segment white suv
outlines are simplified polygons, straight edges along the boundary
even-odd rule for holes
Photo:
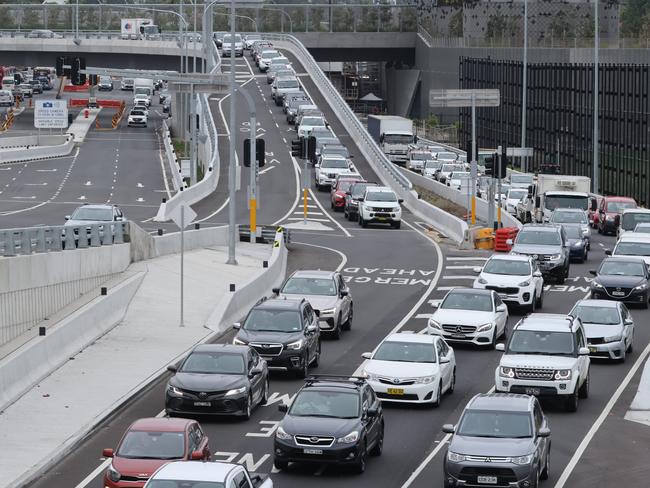
[[[401,217],[402,213],[401,208],[402,199],[398,199],[393,190],[387,187],[375,186],[367,188],[363,196],[359,200],[359,205],[358,209],[359,217],[359,225],[366,228],[369,223],[388,223],[394,228],[399,229],[401,224]]]
[[[495,388],[497,392],[557,397],[564,398],[566,411],[576,412],[578,405],[578,398],[588,398],[590,377],[589,372],[590,361],[585,331],[580,319],[569,315],[540,313],[528,315],[516,324],[506,345],[498,343],[497,350],[505,351],[495,372]]]

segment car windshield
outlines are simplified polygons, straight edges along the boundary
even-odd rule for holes
[[[370,201],[375,201],[396,202],[397,198],[393,192],[387,192],[389,191],[381,192],[371,191],[367,193],[365,200]]]
[[[436,363],[436,358],[435,350],[433,344],[429,343],[399,342],[393,341],[386,341],[381,344],[373,357],[374,360],[405,362],[430,363]]]
[[[573,355],[574,351],[574,345],[573,334],[569,331],[565,332],[536,330],[526,330],[516,329],[512,334],[508,347],[509,353],[518,354],[560,355]]]
[[[157,479],[155,480],[150,480],[147,484],[147,488],[225,488],[224,484],[220,482],[202,481],[171,480]]]
[[[457,159],[457,155],[455,153],[451,152],[438,152],[436,156],[438,159],[443,160],[449,160],[454,161]]]
[[[523,198],[527,195],[527,191],[525,190],[510,190],[508,194],[508,199],[515,199],[519,200]]]
[[[113,214],[111,209],[93,208],[86,208],[82,207],[77,209],[71,216],[71,220],[77,220],[100,221],[111,221],[113,218]]]
[[[562,227],[564,227],[567,238],[572,239],[581,239],[582,237],[582,231],[580,227],[572,225],[566,225]]]
[[[232,35],[228,34],[225,34],[223,38],[223,42],[227,42],[229,43],[231,42],[233,38]],[[234,37],[234,41],[235,43],[239,43],[243,41],[242,40],[241,35],[237,34]]]
[[[249,313],[243,326],[243,328],[249,331],[258,331],[281,332],[291,333],[300,331],[302,328],[300,318],[298,311],[290,310],[254,309]]]
[[[645,263],[641,262],[626,262],[615,259],[610,259],[603,262],[597,274],[605,275],[626,276],[638,276],[640,277],[645,276]]]
[[[324,155],[335,154],[343,156],[347,158],[348,156],[348,152],[346,148],[344,147],[333,147],[329,146],[331,147],[324,147],[320,153]]]
[[[427,161],[425,164],[425,168],[434,169],[439,169],[442,167],[442,163],[438,161]]]
[[[293,277],[288,279],[281,291],[286,294],[314,295],[331,296],[336,296],[336,287],[333,279],[329,278],[319,278]]]
[[[299,84],[297,80],[280,80],[277,82],[278,88],[298,88]]]
[[[472,410],[466,410],[461,420],[457,430],[458,435],[470,437],[503,438],[525,438],[532,437],[532,427],[530,415],[526,412],[498,411]]]
[[[531,271],[529,262],[527,261],[500,259],[489,259],[483,270],[484,273],[517,276],[525,276],[530,275]]]
[[[353,181],[351,180],[342,180],[338,182],[336,189],[345,192],[347,192],[353,183]]]
[[[347,160],[343,159],[335,158],[323,158],[321,164],[321,168],[348,168]]]
[[[469,178],[470,174],[469,172],[459,171],[453,171],[455,172],[451,173],[450,178],[455,179]]]
[[[366,188],[371,186],[375,186],[372,184],[354,184],[351,188],[350,190],[352,198],[357,198],[362,197],[364,193]]]
[[[621,213],[624,209],[631,208],[636,208],[636,203],[632,201],[612,201],[607,203],[606,212],[611,213]]]
[[[589,199],[586,195],[584,196],[580,195],[576,196],[568,195],[547,195],[545,199],[545,206],[547,209],[552,211],[558,208],[572,208],[581,209],[586,211],[588,209]]]
[[[616,247],[613,254],[616,255],[623,255],[646,256],[650,256],[650,242],[634,242],[631,241],[627,242],[619,242]]]
[[[311,390],[303,390],[297,396],[293,402],[289,413],[294,416],[309,416],[322,417],[345,418],[357,418],[359,414],[359,397],[357,393],[352,393],[333,391]]]
[[[551,218],[551,222],[558,223],[582,223],[586,224],[588,222],[586,214],[582,212],[568,212],[557,210],[553,212]]]
[[[631,212],[623,214],[621,221],[621,226],[624,230],[629,231],[634,229],[638,223],[650,223],[650,213],[640,212]]]
[[[240,354],[219,352],[195,351],[189,355],[182,365],[179,371],[185,373],[208,374],[229,374],[242,375],[245,371],[244,357]]]
[[[529,184],[533,182],[533,175],[524,174],[524,175],[511,174],[510,179],[511,183],[527,183]]]
[[[552,246],[558,246],[562,244],[560,235],[558,232],[554,232],[530,230],[524,230],[517,235],[516,242],[520,244],[547,245]]]
[[[639,233],[650,233],[650,225],[646,224],[636,224],[638,225],[634,228],[634,232]]]
[[[427,160],[431,160],[433,157],[431,153],[412,153],[410,156],[412,160],[421,160],[425,161]]]
[[[462,171],[465,169],[464,165],[454,164],[443,164],[441,172],[445,172]]]
[[[270,59],[278,56],[279,53],[276,51],[263,51],[261,57],[264,59]]]
[[[185,449],[185,441],[183,432],[159,432],[129,431],[125,436],[118,449],[117,455],[121,457],[133,459],[179,459],[184,457]]]
[[[572,316],[580,318],[583,323],[606,325],[613,325],[621,323],[619,312],[617,308],[609,307],[592,306],[582,305],[577,305],[571,312]]]
[[[384,144],[400,144],[407,145],[413,143],[413,136],[409,135],[393,134],[386,134],[384,137]]]
[[[323,118],[319,117],[315,117],[305,116],[301,119],[301,125],[312,126],[325,126],[325,122]]]
[[[450,292],[440,305],[439,309],[468,310],[489,312],[493,310],[492,303],[492,299],[491,295],[482,293],[474,293],[468,292],[456,293]]]
[[[144,116],[145,114],[146,113],[142,110],[131,110],[131,115],[140,116]]]

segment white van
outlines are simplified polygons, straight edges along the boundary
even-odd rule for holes
[[[637,224],[650,222],[650,209],[636,208],[627,208],[629,209],[624,209],[621,215],[615,218],[620,220],[617,229],[617,237],[619,238],[627,232],[634,232]]]

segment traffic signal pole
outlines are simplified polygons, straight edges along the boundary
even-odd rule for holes
[[[257,172],[258,164],[256,152],[256,114],[254,110],[250,115],[251,132],[250,153],[250,183],[249,208],[250,230],[250,243],[256,243],[256,222],[257,200]],[[234,47],[231,46],[231,56],[234,56]]]

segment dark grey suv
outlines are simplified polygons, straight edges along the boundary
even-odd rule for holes
[[[558,224],[525,224],[516,237],[511,253],[516,254],[529,255],[536,260],[544,278],[553,277],[561,284],[568,278],[570,269],[570,250],[565,230]]]
[[[444,461],[444,488],[489,486],[496,487],[538,488],[540,479],[547,479],[549,475],[551,442],[548,422],[535,396],[493,393],[476,395],[465,408],[457,425],[446,424],[442,427],[444,432],[453,434]]]

